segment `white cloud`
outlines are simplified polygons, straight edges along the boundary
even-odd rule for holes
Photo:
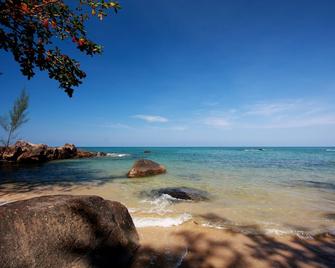
[[[266,116],[270,116],[283,113],[286,112],[297,109],[301,106],[301,101],[299,100],[290,100],[288,101],[281,102],[267,103],[260,103],[249,106],[246,112],[245,111],[245,115],[251,115]]]
[[[224,128],[230,127],[231,124],[226,118],[222,117],[209,117],[203,120],[205,124],[213,127]]]
[[[320,126],[335,125],[335,115],[330,115],[324,114],[326,115],[321,115],[317,116],[309,117],[291,118],[285,120],[281,120],[276,122],[270,122],[272,123],[262,125],[261,128],[298,128],[307,127]]]
[[[261,129],[296,128],[301,128],[306,127],[335,125],[335,111],[333,107],[323,102],[300,100],[302,99],[290,99],[292,100],[266,102],[258,103],[245,106],[237,109],[209,111],[208,115],[201,122],[206,125],[219,128],[234,128],[243,129],[248,128]]]
[[[152,123],[158,122],[163,123],[168,122],[168,119],[164,117],[156,115],[150,115],[136,114],[138,115],[134,115],[133,118],[135,118],[143,120],[147,122]]]

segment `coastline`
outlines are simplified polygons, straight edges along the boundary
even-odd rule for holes
[[[248,232],[239,232],[235,230],[206,227],[193,220],[190,220],[182,224],[176,226],[162,227],[137,227],[137,231],[139,235],[141,246],[135,258],[132,268],[151,267],[169,268],[174,267],[209,267],[213,268],[234,267],[330,267],[335,263],[335,237],[333,234],[325,233],[317,235],[313,237],[303,238],[296,235],[279,235],[251,234]],[[27,199],[43,195],[60,194],[71,194],[80,195],[88,190],[81,187],[72,189],[64,192],[64,188],[53,188],[51,189],[41,189],[24,193],[9,194],[1,198],[2,201],[6,200],[10,202]]]
[[[174,267],[211,267],[215,268],[234,267],[331,267],[335,264],[335,236],[328,234],[319,235],[312,239],[302,239],[296,236],[279,236],[255,235],[239,233],[228,230],[221,230],[210,228],[204,228],[191,222],[179,226],[166,228],[138,228],[142,247],[140,249],[133,268],[148,267],[159,267],[163,268]]]

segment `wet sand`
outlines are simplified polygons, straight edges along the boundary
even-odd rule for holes
[[[193,220],[191,220],[181,225],[172,227],[153,227],[137,228],[142,243],[132,268],[154,267],[165,268],[179,267],[194,268],[254,267],[335,267],[335,236],[328,234],[319,235],[312,238],[300,238],[296,236],[271,236],[263,234],[250,234],[250,229],[258,228],[254,226],[245,226],[241,233],[235,230],[219,229],[205,227]],[[36,189],[24,188],[11,185],[1,185],[1,202],[11,202],[49,194],[94,194],[96,187],[71,187],[67,189],[63,187],[40,187]],[[106,187],[106,191],[100,191],[101,195],[106,198],[108,192]]]
[[[138,228],[142,246],[132,268],[153,267],[165,268],[176,267],[218,268],[231,267],[335,267],[335,236],[327,234],[320,235],[312,239],[302,239],[295,236],[278,236],[274,237],[259,234],[255,235],[239,233],[227,230],[221,230],[202,227],[193,222],[179,226],[167,228]]]

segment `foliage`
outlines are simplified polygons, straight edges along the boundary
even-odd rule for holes
[[[27,115],[27,111],[29,102],[29,97],[26,91],[24,90],[23,89],[20,95],[15,101],[13,106],[8,115],[1,116],[0,119],[0,125],[8,135],[6,140],[3,142],[6,148],[8,147],[11,141],[13,136],[18,129],[20,127],[25,123],[28,121]]]
[[[120,9],[120,5],[116,1],[96,0],[78,0],[74,1],[52,0],[0,0],[0,48],[12,53],[15,60],[19,63],[21,72],[29,79],[35,75],[34,69],[38,68],[42,71],[47,71],[50,78],[57,80],[61,88],[71,97],[73,93],[73,87],[78,86],[86,75],[84,71],[80,69],[80,63],[68,56],[62,53],[61,49],[54,44],[55,38],[62,40],[71,40],[79,50],[88,55],[100,54],[103,51],[101,46],[88,39],[85,27],[85,21],[91,17],[96,16],[101,20],[106,16],[108,10],[113,10],[116,12]],[[77,6],[73,7],[64,2],[76,2]]]

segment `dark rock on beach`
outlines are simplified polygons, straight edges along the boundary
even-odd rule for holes
[[[1,267],[80,267],[128,267],[139,247],[139,237],[126,207],[117,202],[105,200],[97,196],[84,196],[56,195],[54,196],[44,196],[7,204],[0,206],[0,259]]]
[[[77,149],[75,145],[71,144],[65,144],[64,146],[56,147],[50,147],[44,144],[34,144],[29,142],[23,141],[18,141],[13,145],[6,148],[0,148],[0,160],[12,162],[25,163],[39,163],[54,160],[66,159],[81,158],[86,158],[98,156],[99,153],[95,153],[82,151]]]
[[[129,178],[142,177],[151,176],[161,174],[166,172],[166,168],[162,165],[150,160],[144,159],[140,159],[135,162],[133,166],[130,170],[127,175]]]
[[[165,188],[151,190],[149,193],[146,194],[152,197],[158,197],[164,194],[166,194],[172,197],[180,200],[197,201],[204,201],[209,200],[209,194],[205,191],[193,188],[185,187],[169,187]]]

